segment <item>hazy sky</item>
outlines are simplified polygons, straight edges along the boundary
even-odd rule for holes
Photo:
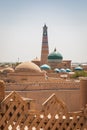
[[[18,57],[20,61],[30,61],[36,57],[36,55],[39,59],[41,54],[42,34],[42,28],[45,23],[48,27],[48,35],[49,49],[51,53],[54,49],[56,47],[59,52],[63,55],[64,59],[64,60],[71,59],[73,63],[74,62],[87,62],[87,0],[0,0],[0,62],[7,61],[15,62],[18,61]]]

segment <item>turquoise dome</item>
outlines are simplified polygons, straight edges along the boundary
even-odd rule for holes
[[[67,72],[71,72],[71,69],[67,68],[66,71]]]
[[[41,69],[46,70],[50,70],[51,68],[49,65],[45,64],[44,64],[40,66]]]
[[[58,73],[60,72],[60,69],[56,68],[53,70]]]
[[[61,67],[60,72],[65,73],[66,71],[63,67],[62,69]]]
[[[75,67],[75,71],[82,71],[84,69],[80,66],[76,66],[78,67]]]
[[[56,51],[56,49],[54,49],[54,51],[49,54],[48,56],[48,60],[49,62],[52,61],[57,62],[61,62],[63,58],[63,57],[60,53]]]

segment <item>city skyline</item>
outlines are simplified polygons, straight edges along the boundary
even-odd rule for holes
[[[0,0],[0,19],[1,17],[0,24],[0,62],[9,62],[26,61],[30,61],[34,59],[36,57],[40,58],[41,54],[42,36],[42,31],[44,24],[46,24],[48,28],[48,36],[49,52],[53,51],[55,47],[63,56],[65,61],[66,60],[72,60],[72,62],[87,62],[87,56],[86,58],[87,52],[86,50],[87,48],[87,1],[85,0],[72,0],[74,1],[68,0],[43,0],[45,1],[37,0],[38,1],[32,0],[16,0],[14,1],[10,0],[6,1],[6,0],[2,1]]]

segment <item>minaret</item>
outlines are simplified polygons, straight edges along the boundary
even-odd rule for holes
[[[42,43],[41,56],[41,66],[43,64],[47,64],[47,60],[49,52],[48,41],[47,28],[46,24],[45,26],[44,24],[43,30]]]

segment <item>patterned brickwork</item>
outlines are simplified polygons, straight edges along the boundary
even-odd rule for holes
[[[42,42],[41,53],[41,66],[43,64],[47,64],[48,63],[47,59],[49,52],[48,39],[47,31],[47,27],[48,26],[44,25],[43,30]]]
[[[40,111],[38,111],[34,109],[30,109],[27,104],[25,99],[24,101],[23,99],[18,93],[14,92],[10,93],[1,103],[1,107],[3,107],[3,111],[0,114],[0,130],[87,130],[87,106],[80,111],[78,112],[74,112],[72,113],[68,112],[67,107],[64,102],[57,98],[54,94],[45,101],[42,105],[42,110]]]
[[[79,89],[80,87],[80,82],[72,81],[66,81],[60,80],[56,80],[52,79],[54,80],[50,79],[52,80],[48,80],[44,82],[45,81],[39,82],[35,82],[21,83],[7,83],[6,86],[6,91],[10,91],[17,90],[15,91],[19,90],[17,91],[29,90],[33,91],[34,90],[52,90],[67,89]]]

